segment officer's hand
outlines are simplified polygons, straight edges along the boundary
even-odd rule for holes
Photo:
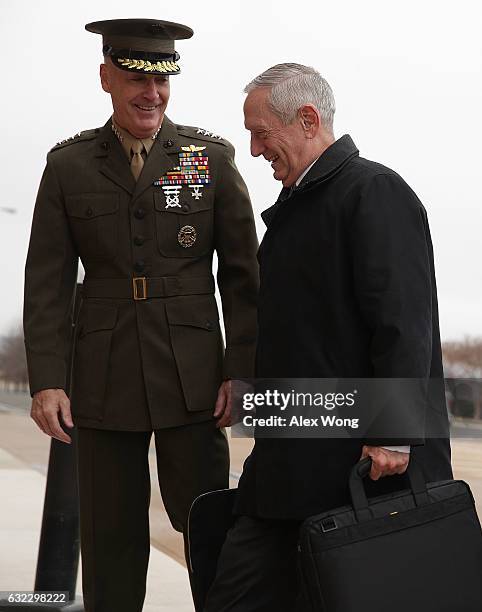
[[[408,466],[410,457],[410,453],[401,452],[388,450],[381,447],[368,446],[366,445],[363,447],[361,459],[369,456],[372,460],[370,475],[371,480],[377,480],[381,477],[389,475],[401,474],[405,472]]]
[[[219,428],[226,427],[231,425],[231,411],[232,405],[231,401],[232,387],[232,380],[227,380],[222,383],[219,389],[214,412],[214,417],[219,419],[216,425]]]
[[[31,417],[42,431],[48,435],[60,441],[71,444],[71,438],[62,429],[59,422],[59,411],[61,414],[63,422],[67,427],[72,428],[73,424],[70,407],[70,401],[62,389],[47,389],[36,392],[33,397],[31,409]]]

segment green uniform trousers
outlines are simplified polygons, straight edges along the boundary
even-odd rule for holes
[[[150,482],[148,452],[152,432],[131,432],[78,428],[78,449],[82,572],[85,612],[141,612],[145,596],[147,570],[150,546],[149,525]],[[207,491],[228,487],[229,477],[229,451],[225,434],[215,426],[215,420],[154,431],[159,484],[163,501],[173,527],[179,531],[185,531],[190,506],[195,497]]]

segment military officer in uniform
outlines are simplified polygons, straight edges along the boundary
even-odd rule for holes
[[[104,61],[100,69],[102,88],[111,95],[114,113],[102,128],[85,131],[57,145],[49,152],[36,203],[26,268],[24,326],[32,396],[32,417],[44,432],[67,443],[70,439],[64,427],[78,426],[80,495],[84,598],[86,612],[136,612],[142,610],[149,550],[148,510],[150,491],[147,450],[154,431],[160,489],[173,528],[184,532],[191,501],[202,492],[228,486],[229,455],[223,427],[229,424],[230,379],[252,376],[256,332],[257,242],[251,205],[246,187],[233,162],[233,145],[209,131],[173,123],[164,115],[169,98],[169,77],[180,72],[174,41],[192,37],[191,28],[165,21],[128,19],[90,23],[85,29],[102,35]],[[71,398],[66,387],[72,301],[79,257],[85,269],[82,304],[77,322]],[[222,301],[226,347],[224,351],[211,268],[214,250],[218,258],[217,282]]]

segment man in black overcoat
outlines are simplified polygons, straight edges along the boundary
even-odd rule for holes
[[[398,174],[383,165],[362,158],[349,134],[335,140],[333,132],[334,99],[330,86],[314,69],[296,64],[280,64],[267,70],[246,86],[245,125],[251,135],[251,155],[262,156],[271,164],[275,178],[284,184],[277,202],[261,214],[268,227],[258,253],[261,281],[258,311],[259,330],[256,371],[257,378],[392,378],[429,380],[439,393],[430,392],[425,412],[427,427],[437,423],[437,431],[449,432],[442,383],[443,376],[432,246],[426,212],[416,195]],[[423,439],[256,439],[255,448],[245,464],[235,509],[238,516],[221,553],[217,576],[208,598],[206,612],[290,611],[303,609],[296,579],[296,543],[300,522],[307,517],[349,502],[347,479],[352,467],[363,455],[373,458],[368,493],[379,494],[406,487],[404,474],[410,458],[417,458],[428,481],[452,478],[448,436],[436,438],[429,434]],[[377,563],[391,561],[373,559],[375,572]]]

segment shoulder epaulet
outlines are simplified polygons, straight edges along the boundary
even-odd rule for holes
[[[211,131],[197,127],[189,126],[177,125],[178,132],[189,137],[193,137],[203,141],[214,142],[227,146],[229,145],[229,142],[219,135]]]
[[[86,130],[78,133],[72,136],[57,143],[51,150],[52,151],[56,150],[75,143],[83,141],[90,140],[96,137],[100,129],[89,129],[91,130]]]

